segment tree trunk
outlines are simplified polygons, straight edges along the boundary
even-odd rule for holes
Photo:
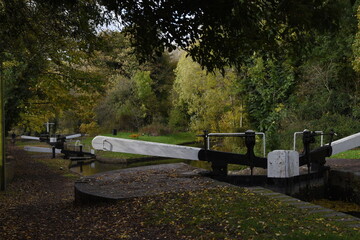
[[[5,125],[4,104],[4,80],[2,70],[2,61],[0,64],[0,120],[1,118],[0,127],[0,191],[4,191],[5,189],[5,139]]]

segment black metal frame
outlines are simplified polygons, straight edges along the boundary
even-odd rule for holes
[[[304,150],[302,154],[300,154],[299,159],[299,166],[307,165],[309,174],[311,170],[313,171],[317,171],[321,170],[324,166],[326,162],[326,157],[330,157],[332,154],[332,150],[331,143],[336,132],[332,131],[331,132],[327,134],[317,133],[314,131],[304,130],[303,133],[303,137],[302,141],[304,146]],[[330,140],[328,145],[325,145],[317,148],[313,150],[310,150],[310,148],[311,144],[315,143],[315,137],[321,136],[325,136],[323,135],[328,135],[330,136]]]
[[[66,150],[65,148],[66,136],[58,135],[56,135],[56,142],[51,142],[50,139],[50,135],[48,134],[44,134],[40,135],[40,142],[45,142],[52,146],[52,158],[55,158],[55,149],[61,149],[61,153],[64,154],[64,159],[68,159],[72,157],[76,157],[80,159],[78,160],[81,160],[81,158],[96,158],[95,154],[83,151],[82,146],[78,146],[80,147],[79,151],[70,150]]]
[[[251,175],[253,175],[253,167],[267,168],[267,159],[263,157],[259,157],[255,155],[254,151],[254,147],[256,142],[255,137],[256,136],[255,132],[251,130],[247,130],[245,133],[239,134],[235,136],[233,135],[223,135],[222,137],[245,137],[245,144],[247,148],[247,152],[245,154],[241,154],[209,150],[207,145],[208,135],[208,131],[204,131],[204,135],[198,135],[204,138],[204,149],[200,150],[198,156],[199,160],[211,162],[212,164],[213,173],[216,175],[225,176],[227,175],[227,164],[236,164],[249,166],[251,170]]]
[[[227,170],[228,164],[236,164],[249,166],[251,170],[251,175],[253,175],[253,168],[256,167],[267,169],[267,158],[256,156],[254,152],[255,140],[255,132],[251,130],[248,130],[244,133],[235,135],[235,137],[244,137],[247,150],[246,154],[241,154],[217,151],[208,149],[207,141],[209,136],[209,132],[205,130],[203,135],[197,135],[204,138],[204,149],[200,150],[198,154],[199,160],[211,162],[214,175],[223,176],[227,176]],[[332,152],[331,143],[335,134],[332,130],[329,134],[318,133],[313,131],[303,130],[303,138],[304,152],[299,157],[299,166],[307,165],[308,169],[308,173],[310,173],[310,169],[313,171],[320,171],[324,166],[326,162],[326,157],[331,156]],[[315,136],[330,135],[330,142],[328,145],[322,146],[313,150],[310,149],[311,144],[315,143]],[[227,137],[231,136],[234,137],[234,135],[222,135],[222,137]]]

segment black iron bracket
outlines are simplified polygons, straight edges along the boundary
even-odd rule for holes
[[[326,162],[326,157],[330,157],[332,154],[332,150],[331,143],[335,134],[335,132],[331,130],[330,132],[326,134],[314,132],[315,131],[304,130],[303,132],[303,136],[302,143],[303,141],[304,150],[302,154],[300,154],[299,161],[299,166],[307,165],[308,171],[309,174],[311,170],[316,171],[317,171],[324,167],[324,166]],[[315,137],[320,136],[324,136],[326,135],[330,136],[329,144],[327,145],[322,146],[312,150],[310,148],[311,144],[315,143]]]
[[[251,130],[247,130],[246,132],[241,134],[237,134],[236,137],[245,137],[245,144],[247,148],[247,152],[245,154],[241,154],[225,152],[210,150],[207,143],[208,139],[208,132],[205,130],[203,135],[197,135],[204,138],[204,149],[200,150],[198,156],[199,160],[207,161],[212,163],[212,167],[214,175],[227,176],[227,164],[236,164],[250,166],[252,176],[254,167],[267,168],[267,159],[263,157],[257,157],[254,152],[254,147],[256,143],[255,136],[256,136],[255,132]],[[222,135],[225,137],[235,135]]]

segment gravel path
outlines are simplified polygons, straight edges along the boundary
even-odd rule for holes
[[[40,155],[29,154],[17,148],[10,148],[10,152],[14,156],[15,174],[14,179],[5,192],[0,192],[0,240],[25,239],[47,240],[52,239],[87,239],[177,239],[171,226],[163,226],[161,229],[142,225],[143,222],[152,218],[144,212],[143,207],[150,201],[156,201],[154,197],[137,197],[110,204],[103,203],[95,205],[76,205],[74,199],[74,185],[77,179],[61,176],[69,170],[52,169],[36,160],[40,158],[47,161],[52,161],[47,154]],[[189,176],[181,180],[181,189],[192,189],[193,184],[189,182]],[[199,179],[199,187],[206,187],[207,182]],[[161,177],[159,178],[164,184],[168,180]],[[173,177],[175,181],[175,173],[168,173]],[[150,179],[142,178],[142,181]]]
[[[14,157],[15,171],[15,175],[14,179],[5,192],[0,192],[0,240],[25,239],[34,239],[38,240],[47,239],[120,239],[131,234],[131,239],[150,239],[153,233],[155,237],[160,234],[149,229],[148,236],[142,237],[139,230],[140,226],[138,223],[147,216],[142,215],[143,213],[137,210],[141,201],[138,199],[127,201],[120,204],[105,204],[94,206],[78,206],[74,205],[74,185],[75,179],[61,176],[68,169],[55,171],[33,159],[34,155],[30,155],[22,150],[11,148],[10,151]],[[50,156],[44,155],[36,155],[37,158],[41,157],[45,158]]]

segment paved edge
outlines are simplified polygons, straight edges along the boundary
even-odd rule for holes
[[[214,186],[225,185],[229,185],[228,183],[220,182],[210,178],[200,177],[210,171],[190,166],[184,163],[175,163],[173,164],[165,164],[145,166],[132,168],[122,169],[86,176],[75,182],[74,186],[75,194],[75,203],[79,205],[84,204],[89,204],[103,202],[114,202],[139,197],[155,195],[161,193],[189,190],[194,190],[202,188],[208,188]],[[147,171],[153,174],[153,180],[145,182],[139,182],[139,187],[134,188],[134,183],[138,179],[131,179],[124,182],[126,177],[122,178],[123,175],[140,174],[139,175],[146,173]],[[155,190],[150,192],[148,188],[143,191],[138,189],[145,185],[151,185]],[[170,180],[168,181],[156,182],[159,180],[159,176]],[[128,187],[120,188],[117,186],[128,183]]]
[[[360,218],[355,217],[351,215],[340,212],[311,203],[303,201],[281,193],[275,192],[271,190],[261,187],[245,187],[254,193],[262,195],[279,201],[285,204],[307,211],[311,213],[317,214],[322,217],[328,219],[341,222],[347,226],[356,230],[360,230]]]

